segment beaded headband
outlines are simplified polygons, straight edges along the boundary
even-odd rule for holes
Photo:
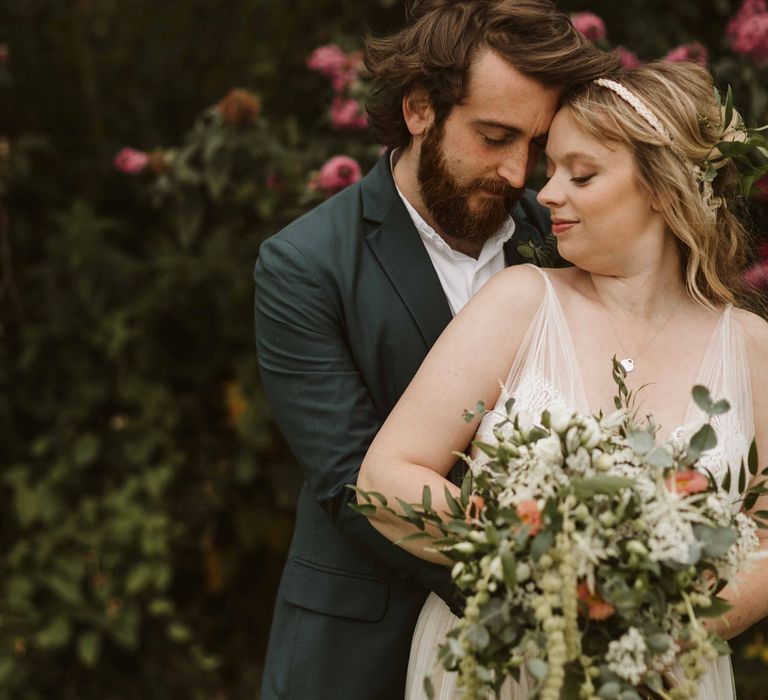
[[[653,129],[666,138],[671,140],[670,135],[657,117],[639,98],[618,82],[605,78],[598,78],[594,82],[599,85],[612,91],[631,106]]]

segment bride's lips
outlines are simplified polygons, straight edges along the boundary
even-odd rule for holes
[[[551,220],[552,231],[555,236],[563,234],[576,224],[579,223],[575,220],[555,219]]]

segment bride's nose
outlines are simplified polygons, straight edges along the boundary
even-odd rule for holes
[[[537,200],[543,207],[552,208],[561,205],[564,197],[563,195],[562,188],[559,186],[555,177],[551,177],[538,193],[537,196]]]

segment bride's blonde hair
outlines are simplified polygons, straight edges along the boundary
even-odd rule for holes
[[[714,198],[720,198],[721,204],[715,209],[703,194],[696,167],[713,158],[715,145],[722,140],[724,111],[717,101],[711,75],[703,68],[695,64],[660,61],[610,77],[628,90],[643,103],[658,120],[667,134],[661,133],[629,103],[613,91],[593,82],[572,90],[564,96],[563,101],[582,130],[599,140],[623,143],[633,152],[639,173],[639,182],[655,203],[679,245],[686,288],[692,299],[710,309],[728,302],[743,305],[747,297],[742,280],[742,271],[747,259],[747,236],[745,227],[734,213],[739,185],[738,171],[730,158],[723,160],[712,184]],[[733,125],[739,117],[734,113]]]

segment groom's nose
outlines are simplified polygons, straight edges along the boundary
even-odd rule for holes
[[[516,189],[523,188],[529,173],[529,155],[527,149],[516,149],[503,158],[497,169],[498,176],[506,181],[512,187]]]

